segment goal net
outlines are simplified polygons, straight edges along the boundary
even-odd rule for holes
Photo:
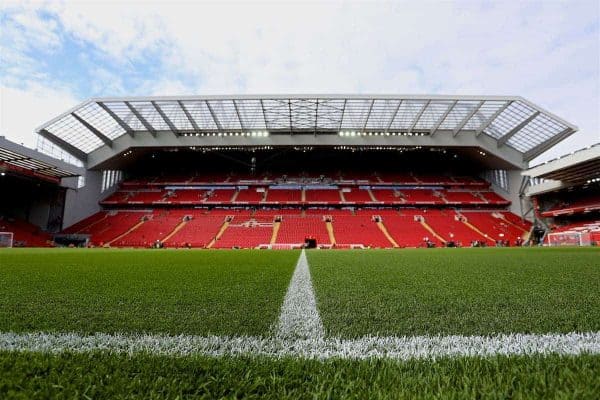
[[[592,238],[589,232],[573,232],[564,232],[552,233],[548,234],[548,242],[550,246],[590,246],[592,243]]]
[[[11,232],[0,232],[0,248],[11,247],[13,247],[13,233]]]

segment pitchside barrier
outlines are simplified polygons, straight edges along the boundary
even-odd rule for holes
[[[592,236],[590,232],[584,232],[568,231],[566,232],[562,232],[552,233],[548,234],[548,240],[549,246],[592,246]]]
[[[0,232],[0,248],[9,247],[13,247],[13,232]]]

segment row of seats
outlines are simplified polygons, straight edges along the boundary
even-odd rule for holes
[[[50,235],[43,231],[35,225],[21,219],[13,218],[8,218],[0,216],[0,232],[9,232],[13,233],[12,244],[15,247],[48,247],[51,238]]]
[[[600,194],[597,194],[573,201],[569,202],[560,202],[548,210],[541,213],[542,217],[552,217],[577,214],[600,210]]]
[[[459,186],[490,186],[487,182],[479,178],[460,176],[452,176],[425,174],[397,173],[352,172],[343,172],[330,174],[306,173],[295,174],[265,173],[256,175],[239,173],[203,174],[198,176],[178,175],[126,180],[123,185],[130,187],[151,186],[212,184],[259,184],[282,183],[299,183],[303,184],[328,182],[377,184],[424,185]]]
[[[149,247],[158,240],[168,247],[179,247],[248,248],[271,244],[283,244],[288,245],[304,243],[307,237],[315,238],[318,244],[343,246],[358,245],[373,247],[423,247],[429,242],[441,246],[450,241],[466,247],[475,241],[493,245],[499,240],[517,241],[529,228],[528,223],[517,224],[509,221],[518,217],[506,212],[458,212],[451,210],[426,210],[422,209],[402,210],[317,210],[223,210],[191,210],[104,211],[78,224],[65,232],[90,234],[92,244],[131,247]],[[331,221],[331,230],[328,230],[326,219]]]
[[[399,190],[385,189],[374,189],[370,190],[353,188],[300,190],[282,189],[251,188],[242,190],[228,189],[202,190],[198,189],[157,190],[117,191],[100,203],[104,205],[134,205],[171,204],[179,205],[188,204],[263,204],[267,203],[282,204],[367,204],[371,203],[420,205],[431,204],[442,205],[446,204],[457,205],[471,204],[476,205],[507,205],[511,203],[492,191],[485,191],[414,189],[403,189]]]

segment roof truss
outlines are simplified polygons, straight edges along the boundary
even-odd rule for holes
[[[129,98],[108,98],[90,99],[38,128],[38,133],[80,159],[101,146],[111,147],[118,136],[128,134],[135,140],[135,133],[149,133],[156,137],[167,130],[177,135],[189,132],[197,133],[267,131],[273,134],[334,134],[340,131],[353,131],[361,133],[420,133],[437,136],[449,134],[459,140],[458,134],[466,132],[488,136],[496,140],[499,147],[506,146],[521,152],[525,158],[533,157],[577,130],[575,126],[520,97],[486,96],[405,96],[383,95],[368,96],[336,95],[312,95],[300,96],[266,95],[262,96],[202,96]],[[534,111],[525,115],[523,109]]]

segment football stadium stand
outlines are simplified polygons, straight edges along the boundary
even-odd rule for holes
[[[286,248],[312,243],[324,248],[380,248],[519,245],[532,242],[532,233],[542,227],[546,234],[566,228],[593,230],[600,207],[596,179],[599,145],[555,161],[553,170],[550,163],[529,169],[529,162],[576,131],[577,127],[523,98],[514,96],[271,96],[208,96],[90,99],[38,127],[38,152],[0,139],[0,172],[8,178],[0,182],[10,192],[24,193],[17,199],[0,199],[0,215],[5,216],[3,230],[14,233],[16,245],[48,245],[52,243],[111,247]],[[47,198],[24,202],[42,181]],[[577,176],[587,179],[574,185]]]
[[[554,245],[594,245],[600,243],[600,227],[598,223],[600,219],[600,143],[537,166],[523,172],[528,184],[526,195],[533,199],[531,211],[538,227],[538,242]]]

